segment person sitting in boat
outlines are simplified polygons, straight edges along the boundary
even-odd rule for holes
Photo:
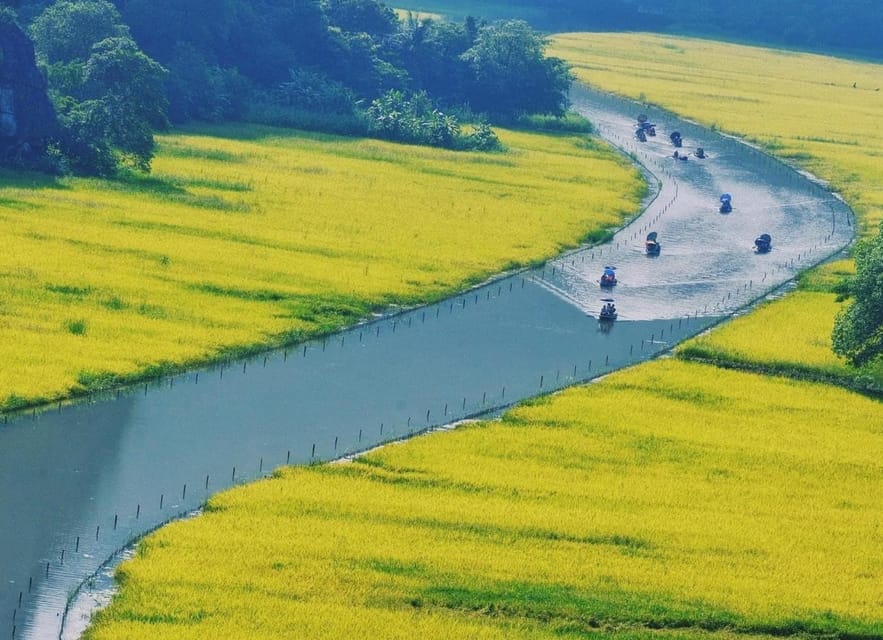
[[[601,287],[608,287],[616,285],[616,278],[614,269],[611,267],[605,267],[605,268],[600,280]]]

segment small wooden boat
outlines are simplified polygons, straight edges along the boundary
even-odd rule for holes
[[[645,251],[648,256],[657,256],[660,254],[661,246],[657,239],[657,232],[654,231],[649,233],[646,238],[645,245]]]

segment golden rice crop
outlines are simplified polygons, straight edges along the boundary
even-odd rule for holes
[[[499,154],[461,153],[368,140],[300,133],[270,128],[227,126],[162,136],[152,175],[108,181],[0,173],[0,363],[0,409],[59,397],[157,371],[205,361],[233,351],[278,343],[338,328],[392,302],[407,304],[433,299],[508,268],[538,261],[620,222],[636,210],[644,188],[638,173],[611,152],[578,136],[499,131],[508,151]]]
[[[747,315],[740,316],[708,333],[692,340],[677,350],[681,353],[718,360],[733,360],[746,363],[761,362],[780,369],[805,368],[841,375],[855,371],[831,351],[831,337],[834,317],[843,304],[837,302],[834,294],[821,292],[797,291],[783,299],[764,304]]]
[[[215,496],[203,516],[164,528],[142,543],[137,558],[120,568],[122,591],[86,636],[91,640],[125,638],[448,637],[666,637],[705,637],[781,635],[802,632],[874,636],[883,633],[883,556],[879,526],[883,491],[883,404],[836,388],[665,360],[614,374],[601,382],[544,398],[509,412],[501,421],[480,423],[372,452],[352,463],[286,469],[273,478]]]

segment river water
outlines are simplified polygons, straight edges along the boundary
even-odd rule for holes
[[[755,150],[665,114],[579,88],[573,94],[575,107],[596,122],[602,135],[631,154],[661,181],[643,216],[618,232],[610,244],[569,253],[534,271],[512,275],[431,306],[379,318],[324,340],[143,385],[76,404],[10,417],[0,431],[0,638],[58,638],[68,596],[118,549],[163,521],[197,508],[212,492],[266,475],[278,466],[335,458],[588,379],[656,355],[782,285],[800,269],[842,249],[852,238],[850,210],[824,189]],[[604,296],[597,279],[605,265],[616,266],[620,282],[611,293],[621,314],[613,326],[600,325],[595,316]],[[710,158],[674,161],[668,134],[675,127],[684,134],[686,152],[703,145]],[[659,135],[642,144],[634,140],[634,119],[643,110],[657,123]],[[658,231],[663,250],[657,258],[645,257],[642,244],[648,230]],[[754,237],[764,231],[773,235],[774,251],[762,256],[751,251]],[[716,212],[721,191],[733,193],[734,211],[726,216]]]

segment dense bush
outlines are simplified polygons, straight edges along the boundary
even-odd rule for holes
[[[392,90],[372,102],[367,111],[368,121],[368,130],[371,135],[389,140],[414,143],[452,149],[493,150],[500,148],[499,140],[489,126],[483,123],[478,124],[470,134],[464,135],[457,117],[443,112],[436,108],[425,92],[419,92],[407,98],[401,91]]]

